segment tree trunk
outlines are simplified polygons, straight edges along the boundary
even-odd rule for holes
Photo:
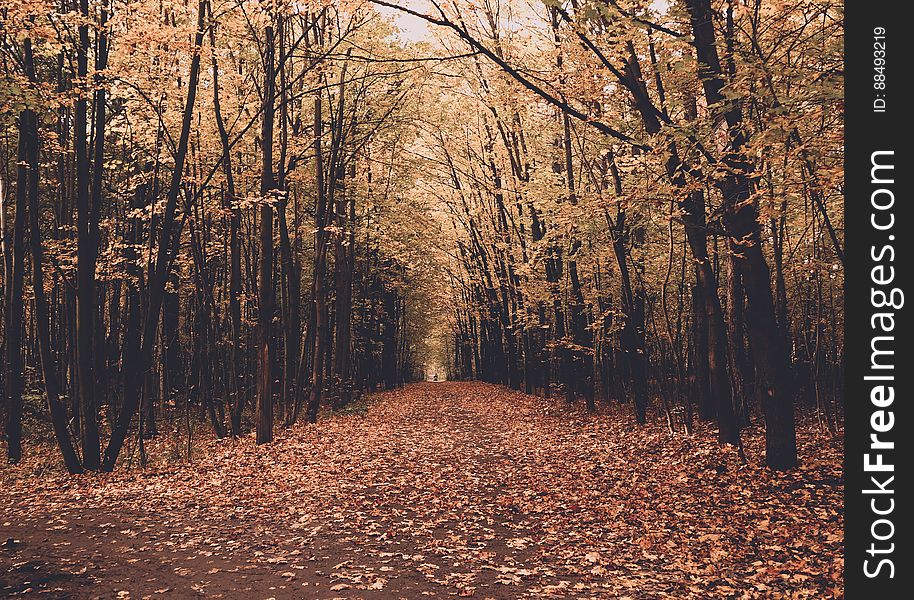
[[[229,315],[231,327],[231,343],[229,373],[231,382],[227,389],[231,395],[230,412],[231,430],[233,436],[241,435],[241,420],[243,404],[242,379],[245,374],[240,364],[242,360],[242,328],[240,298],[241,292],[241,243],[239,237],[241,215],[240,210],[236,204],[236,193],[231,151],[231,145],[221,109],[218,59],[215,50],[215,24],[209,28],[210,45],[213,49],[212,58],[212,80],[214,115],[222,147],[222,164],[226,188],[223,200],[223,207],[229,211]],[[208,5],[208,8],[212,19],[212,6]]]
[[[273,197],[275,185],[273,169],[273,141],[275,108],[274,31],[272,22],[266,26],[265,36],[264,81],[264,93],[262,123],[262,161],[260,222],[260,265],[258,282],[259,290],[258,355],[256,421],[256,440],[259,445],[272,441],[273,411],[272,386],[272,325],[274,303],[273,276]]]
[[[350,401],[352,392],[351,359],[352,278],[354,263],[355,197],[353,193],[350,198],[340,199],[340,230],[335,247],[336,263],[335,283],[336,291],[336,319],[335,352],[333,360],[334,383],[336,390],[335,400],[338,406],[345,406]]]
[[[698,74],[709,107],[723,107],[729,136],[729,149],[721,161],[727,170],[727,174],[715,183],[723,196],[725,225],[738,253],[735,258],[740,266],[748,302],[747,325],[755,363],[756,374],[766,420],[766,461],[775,470],[786,470],[797,466],[795,422],[793,403],[794,391],[789,372],[789,357],[780,335],[771,292],[770,273],[762,251],[757,198],[753,198],[750,177],[754,165],[741,151],[748,140],[743,129],[740,102],[726,100],[722,92],[724,84],[715,38],[711,0],[687,0],[686,5],[690,17],[698,62]]]
[[[692,313],[693,317],[692,330],[692,336],[694,385],[691,391],[695,396],[697,401],[699,420],[710,421],[716,418],[714,396],[710,390],[709,367],[709,334],[708,315],[704,295],[704,287],[699,281],[696,267],[695,279],[692,289]]]
[[[312,295],[314,306],[313,340],[314,348],[311,365],[311,388],[307,411],[307,415],[309,423],[316,423],[324,386],[324,370],[325,348],[327,333],[327,313],[325,284],[327,245],[326,216],[328,211],[324,175],[324,166],[322,146],[323,122],[321,92],[317,91],[314,102],[314,141],[317,196],[315,215],[315,244],[313,270]]]
[[[100,465],[100,446],[97,416],[98,411],[95,385],[94,354],[95,313],[97,309],[95,275],[98,250],[97,224],[92,222],[97,209],[91,205],[93,199],[90,195],[90,171],[87,128],[88,110],[85,88],[77,98],[74,111],[75,126],[74,139],[77,179],[76,184],[77,242],[76,352],[81,442],[84,467],[88,470],[97,470]],[[80,13],[87,22],[78,27],[79,42],[77,48],[77,77],[84,82],[88,72],[89,32],[88,20],[90,16],[87,0],[80,0]],[[97,170],[103,165],[96,165]]]
[[[206,0],[202,0],[198,5],[197,27],[188,83],[187,98],[183,113],[181,130],[175,154],[175,165],[172,175],[161,222],[155,256],[155,261],[149,274],[149,298],[146,317],[143,327],[142,345],[139,355],[139,373],[130,374],[134,379],[146,372],[151,366],[157,327],[161,310],[167,273],[171,260],[171,244],[175,231],[175,219],[178,197],[181,190],[184,167],[187,152],[200,68],[200,54],[205,28]],[[103,470],[112,470],[125,440],[133,417],[139,405],[139,395],[134,392],[125,394],[124,405],[105,451]]]
[[[60,383],[59,374],[51,348],[49,311],[45,294],[42,264],[43,258],[39,214],[39,139],[37,123],[37,116],[30,110],[22,112],[26,117],[24,128],[20,123],[20,135],[24,135],[26,142],[25,158],[28,165],[28,202],[30,226],[30,244],[32,259],[32,283],[35,305],[36,334],[47,403],[56,439],[68,472],[74,474],[82,472],[82,467],[71,439],[67,424],[67,408],[60,402]],[[31,64],[31,49],[28,39],[25,43],[26,65]]]
[[[15,198],[15,210],[12,233],[12,247],[8,246],[5,222],[3,225],[4,246],[3,255],[12,257],[8,259],[8,270],[4,277],[5,289],[6,373],[4,391],[7,411],[5,427],[8,461],[15,465],[22,458],[22,438],[23,348],[22,336],[23,330],[23,290],[26,217],[31,176],[37,178],[37,171],[33,176],[30,155],[35,140],[30,139],[36,118],[35,113],[30,110],[25,110],[19,113],[19,135],[17,155],[17,184]],[[1,208],[4,222],[6,210],[5,206]]]

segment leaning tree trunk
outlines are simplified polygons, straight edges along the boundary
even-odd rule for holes
[[[181,130],[175,154],[175,164],[160,225],[154,263],[149,274],[149,295],[146,317],[143,327],[142,345],[139,354],[138,371],[127,376],[135,380],[144,374],[151,366],[156,335],[165,289],[168,268],[171,262],[171,244],[174,234],[178,196],[181,190],[184,166],[187,153],[200,69],[200,50],[202,46],[205,27],[206,0],[198,2],[198,17],[193,56],[188,80],[187,97],[183,113]],[[113,469],[139,405],[139,396],[134,382],[131,390],[125,393],[124,405],[105,451],[103,469],[109,471]]]
[[[693,171],[680,157],[675,142],[669,141],[667,147],[668,154],[665,167],[667,177],[679,194],[678,205],[681,210],[688,245],[694,259],[698,293],[704,304],[704,316],[708,332],[708,366],[710,401],[714,407],[719,428],[719,441],[723,444],[739,445],[739,434],[732,403],[732,391],[729,378],[727,352],[727,334],[720,300],[717,294],[717,284],[708,254],[705,215],[705,199],[703,190],[690,190],[684,173]],[[641,116],[646,131],[653,135],[659,134],[662,128],[659,115],[663,114],[653,104],[648,94],[634,49],[630,46],[625,76],[622,81],[632,94],[635,105]],[[695,177],[700,177],[701,173],[695,172]]]

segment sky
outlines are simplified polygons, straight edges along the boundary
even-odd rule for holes
[[[419,18],[395,9],[376,5],[375,7],[380,14],[392,17],[395,24],[400,30],[400,36],[404,41],[415,42],[426,40],[430,37],[430,27],[428,23]],[[423,0],[399,0],[398,4],[416,11],[429,14],[430,4]],[[669,6],[669,0],[652,0],[651,8],[661,14],[665,13]]]
[[[376,5],[375,7],[380,14],[393,17],[393,21],[400,30],[400,36],[404,41],[415,42],[428,39],[430,33],[428,24],[419,18],[391,8]],[[415,0],[400,0],[399,4],[417,11],[424,12],[427,8],[427,3]]]

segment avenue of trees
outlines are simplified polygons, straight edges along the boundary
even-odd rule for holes
[[[805,409],[833,432],[840,426],[843,367],[842,7],[824,0],[482,0],[351,1],[223,0],[28,0],[0,8],[0,218],[2,222],[2,411],[8,460],[16,463],[29,448],[23,422],[47,422],[69,472],[113,469],[126,454],[144,456],[143,441],[165,430],[207,427],[218,437],[255,433],[258,444],[270,442],[277,427],[317,419],[321,407],[341,408],[366,391],[392,388],[422,376],[425,365],[438,360],[453,378],[475,378],[573,402],[626,404],[637,424],[661,418],[673,433],[691,433],[695,419],[715,422],[721,444],[740,445],[740,429],[753,422],[765,425],[767,465],[779,471],[797,466],[795,412]],[[425,33],[422,41],[397,32],[397,25]]]
[[[835,432],[839,421],[843,354],[842,115],[842,14],[840,5],[824,2],[787,2],[687,0],[670,3],[662,15],[640,2],[546,0],[529,15],[513,3],[489,1],[463,7],[452,5],[414,16],[454,34],[453,50],[470,49],[478,54],[452,70],[461,81],[445,110],[462,102],[465,117],[425,132],[430,155],[426,185],[439,196],[454,230],[452,285],[461,303],[452,309],[453,334],[448,362],[452,376],[480,378],[526,391],[580,399],[593,409],[599,399],[631,403],[638,424],[658,414],[672,430],[692,431],[694,417],[716,421],[720,443],[740,446],[739,429],[757,419],[765,424],[767,465],[778,470],[796,466],[795,406],[814,408],[823,427]]]
[[[408,317],[422,283],[408,251],[387,240],[385,232],[405,217],[394,210],[403,193],[397,162],[409,129],[411,66],[396,59],[403,50],[389,43],[390,26],[364,7],[341,8],[328,3],[100,2],[21,3],[3,9],[3,278],[4,418],[9,461],[21,459],[24,409],[50,420],[68,470],[112,470],[126,445],[142,453],[142,440],[159,432],[162,423],[207,420],[217,436],[238,435],[253,427],[259,442],[269,442],[277,425],[303,419],[314,422],[322,405],[343,406],[364,389],[391,388],[412,377],[419,367],[415,350],[422,316]]]

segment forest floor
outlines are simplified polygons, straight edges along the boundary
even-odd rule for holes
[[[17,468],[0,467],[0,595],[44,598],[427,598],[827,598],[840,596],[843,540],[841,440],[822,434],[813,422],[798,427],[802,467],[788,474],[773,473],[760,465],[764,441],[757,426],[743,434],[748,465],[734,452],[717,448],[711,429],[701,428],[691,436],[670,434],[660,422],[637,429],[619,407],[594,415],[547,400],[480,383],[424,383],[369,397],[366,407],[281,431],[273,444],[257,448],[252,438],[203,441],[192,462],[161,462],[108,475],[67,476],[56,469],[44,470],[34,457]]]

